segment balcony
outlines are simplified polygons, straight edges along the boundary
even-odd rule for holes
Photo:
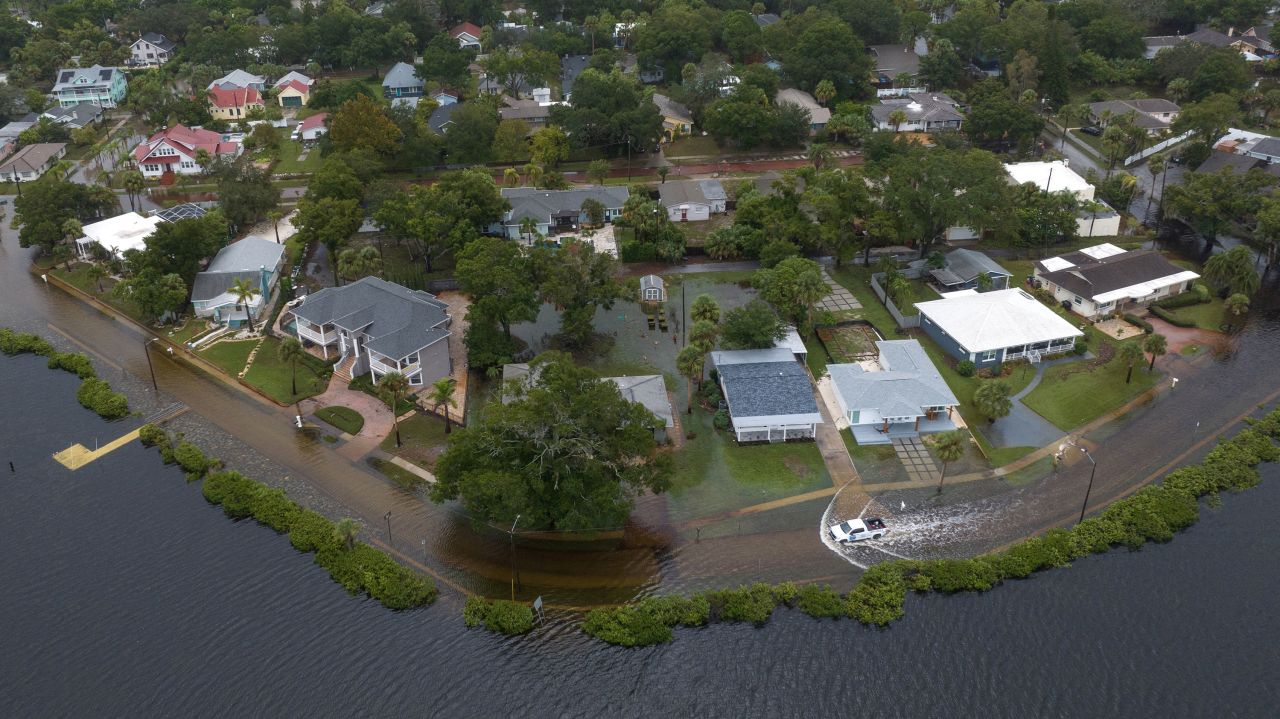
[[[338,336],[337,332],[331,332],[327,333],[314,331],[299,324],[296,329],[299,336],[300,337],[320,345],[327,345],[332,344],[338,341]]]

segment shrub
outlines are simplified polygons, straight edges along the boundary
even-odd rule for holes
[[[586,616],[582,628],[588,634],[611,644],[629,647],[648,646],[670,642],[673,637],[672,629],[660,621],[649,612],[633,605],[614,608],[599,608],[591,610]]]
[[[252,517],[260,523],[272,528],[278,533],[285,533],[290,531],[293,523],[303,511],[301,507],[287,497],[283,489],[262,487],[258,492],[252,510]]]
[[[984,591],[993,587],[1000,579],[993,565],[982,558],[973,559],[948,559],[919,562],[919,570],[929,576],[932,590],[944,593],[953,593],[963,591]]]
[[[100,416],[109,420],[123,418],[129,414],[127,399],[124,395],[111,390],[110,386],[106,381],[94,378],[83,380],[77,392],[77,399],[81,405],[95,412]]]
[[[1169,297],[1167,297],[1153,303],[1154,306],[1166,309],[1173,309],[1191,306],[1208,302],[1210,299],[1210,295],[1207,289],[1202,285],[1196,285],[1192,291],[1185,292]]]
[[[756,583],[749,587],[743,586],[736,589],[723,590],[712,592],[707,595],[710,605],[716,609],[718,617],[724,620],[750,622],[760,625],[768,621],[778,602],[771,587],[763,583]]]
[[[52,356],[56,351],[51,344],[38,335],[27,333],[16,333],[7,328],[0,328],[0,351],[9,356],[26,353],[35,354],[43,356]]]
[[[657,250],[655,245],[633,241],[625,241],[619,244],[619,252],[621,261],[625,263],[636,262],[655,262],[657,259]]]
[[[96,377],[96,372],[87,356],[79,353],[55,353],[49,356],[48,365],[49,369],[62,369],[75,374],[82,379],[88,379]]]
[[[1076,356],[1082,356],[1088,352],[1088,344],[1082,341],[1079,341],[1074,344],[1072,348],[1071,353]]]
[[[973,377],[976,371],[976,366],[971,360],[961,360],[956,366],[956,370],[959,375],[963,377]]]
[[[713,418],[713,426],[719,430],[728,430],[730,423],[730,418],[727,410],[717,410]]]
[[[144,446],[149,447],[160,445],[169,445],[169,440],[167,432],[162,428],[152,423],[149,423],[142,426],[139,430],[139,439]]]
[[[463,611],[465,624],[469,627],[484,626],[487,630],[510,636],[528,633],[533,627],[534,615],[531,607],[522,603],[505,600],[490,600],[480,597],[469,597]]]
[[[1003,362],[999,362],[990,368],[990,372],[991,376],[997,378],[1001,377],[1004,373],[1004,366]]]
[[[1160,306],[1152,305],[1149,309],[1152,314],[1175,326],[1187,328],[1196,326],[1195,322],[1181,318],[1175,315],[1170,311]]]
[[[846,615],[862,623],[883,626],[902,617],[907,585],[904,576],[905,562],[895,561],[874,565],[865,572],[859,582],[846,596],[844,602],[844,610]]]
[[[1122,315],[1125,320],[1130,323],[1141,328],[1145,334],[1150,334],[1154,332],[1154,328],[1150,323],[1134,314],[1126,313]]]
[[[202,476],[213,466],[213,462],[207,458],[199,448],[189,442],[183,441],[178,444],[173,453],[176,461],[184,470],[195,475]]]
[[[293,521],[289,533],[290,544],[296,549],[305,552],[332,549],[338,549],[341,543],[337,536],[335,525],[325,517],[313,511],[304,509]],[[206,488],[210,481],[206,480]]]
[[[264,485],[249,479],[235,472],[227,472],[232,479],[226,483],[221,502],[224,513],[229,517],[235,519],[243,519],[253,516],[255,507],[262,492],[267,489]]]
[[[837,617],[844,614],[844,609],[841,597],[828,585],[819,586],[814,584],[810,584],[799,588],[797,603],[798,608],[807,615],[818,618],[831,617]]]

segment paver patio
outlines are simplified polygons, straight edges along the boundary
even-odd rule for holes
[[[850,291],[835,281],[824,267],[822,271],[823,278],[830,289],[828,295],[818,302],[816,306],[819,310],[839,312],[861,309],[862,305]]]

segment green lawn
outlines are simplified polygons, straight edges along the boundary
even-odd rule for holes
[[[192,317],[188,319],[182,328],[172,332],[168,335],[168,339],[175,343],[184,345],[197,336],[206,332],[210,327],[209,323],[205,320]]]
[[[282,404],[292,404],[302,399],[323,393],[328,388],[330,365],[307,354],[297,363],[296,374],[297,395],[293,393],[293,367],[280,360],[277,353],[281,341],[267,337],[258,353],[251,368],[244,378],[247,383],[262,391],[274,400]]]
[[[916,302],[923,302],[940,299],[940,295],[930,286],[922,281],[913,281],[909,283],[910,290],[904,298],[901,304],[895,303],[904,316],[908,317],[919,313],[915,309]]]
[[[691,136],[681,138],[664,146],[663,155],[669,158],[678,158],[696,156],[717,155],[721,152],[714,139],[708,136]]]
[[[894,338],[897,333],[897,323],[876,296],[870,285],[871,270],[863,266],[845,265],[837,269],[829,269],[832,278],[851,292],[862,305],[861,309],[851,313],[853,317],[867,320],[887,338]]]
[[[1149,374],[1145,365],[1134,368],[1131,384],[1125,384],[1127,367],[1118,354],[1105,364],[1090,371],[1075,371],[1079,363],[1070,363],[1049,368],[1040,384],[1023,400],[1024,404],[1064,431],[1069,431],[1121,406],[1154,385],[1162,373],[1158,371]],[[1095,332],[1090,349],[1097,354],[1102,343],[1120,344]],[[1140,336],[1123,342],[1140,342]]]
[[[364,424],[364,417],[354,409],[343,406],[330,406],[318,409],[315,414],[320,419],[342,431],[352,435],[358,434]]]
[[[1195,326],[1204,329],[1214,331],[1222,331],[1224,326],[1243,320],[1233,317],[1225,308],[1225,304],[1222,299],[1215,296],[1210,302],[1169,310],[1172,314],[1180,319],[1195,322]]]
[[[443,418],[431,415],[416,414],[399,422],[399,429],[402,447],[395,447],[395,431],[389,432],[380,445],[383,451],[396,455],[427,469],[434,469],[435,463],[447,446],[448,436],[445,432]]]
[[[404,489],[415,489],[426,483],[424,479],[383,458],[373,457],[368,459],[368,463],[375,469]]]
[[[65,265],[59,265],[51,269],[51,273],[88,294],[93,296],[117,309],[133,319],[145,325],[150,324],[135,303],[129,299],[118,297],[112,294],[112,290],[116,282],[109,277],[101,279],[101,286],[103,291],[99,292],[99,283],[88,277],[88,269],[90,265],[85,263],[76,263],[69,272],[65,269]]]
[[[821,377],[825,374],[828,362],[826,353],[816,336],[807,334],[804,338],[804,343],[807,351],[806,360],[811,373],[815,379]]]
[[[729,433],[713,430],[711,414],[696,409],[694,415],[681,415],[686,432],[693,431],[697,437],[685,441],[684,447],[674,454],[675,474],[669,496],[669,511],[673,520],[680,521],[717,514],[738,508],[828,487],[832,484],[816,444],[809,442],[739,446]]]
[[[216,365],[232,377],[237,377],[247,363],[249,354],[257,344],[257,340],[244,340],[242,341],[218,341],[199,352],[200,356]]]
[[[323,162],[318,148],[311,148],[306,158],[299,162],[298,157],[304,149],[300,142],[289,140],[281,142],[279,152],[280,159],[274,168],[274,172],[283,174],[302,173],[312,173],[318,170]]]

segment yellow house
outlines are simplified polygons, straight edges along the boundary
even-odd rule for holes
[[[262,97],[258,90],[252,87],[244,88],[226,88],[214,87],[208,91],[209,95],[210,111],[214,118],[231,121],[243,120],[250,111],[264,109]]]
[[[308,104],[310,92],[314,82],[312,79],[295,71],[291,71],[273,84],[277,91],[276,96],[280,107],[300,107]]]
[[[664,133],[663,142],[670,142],[680,137],[690,135],[692,131],[693,120],[690,112],[686,107],[664,95],[654,93],[651,99],[658,108],[663,120]]]

